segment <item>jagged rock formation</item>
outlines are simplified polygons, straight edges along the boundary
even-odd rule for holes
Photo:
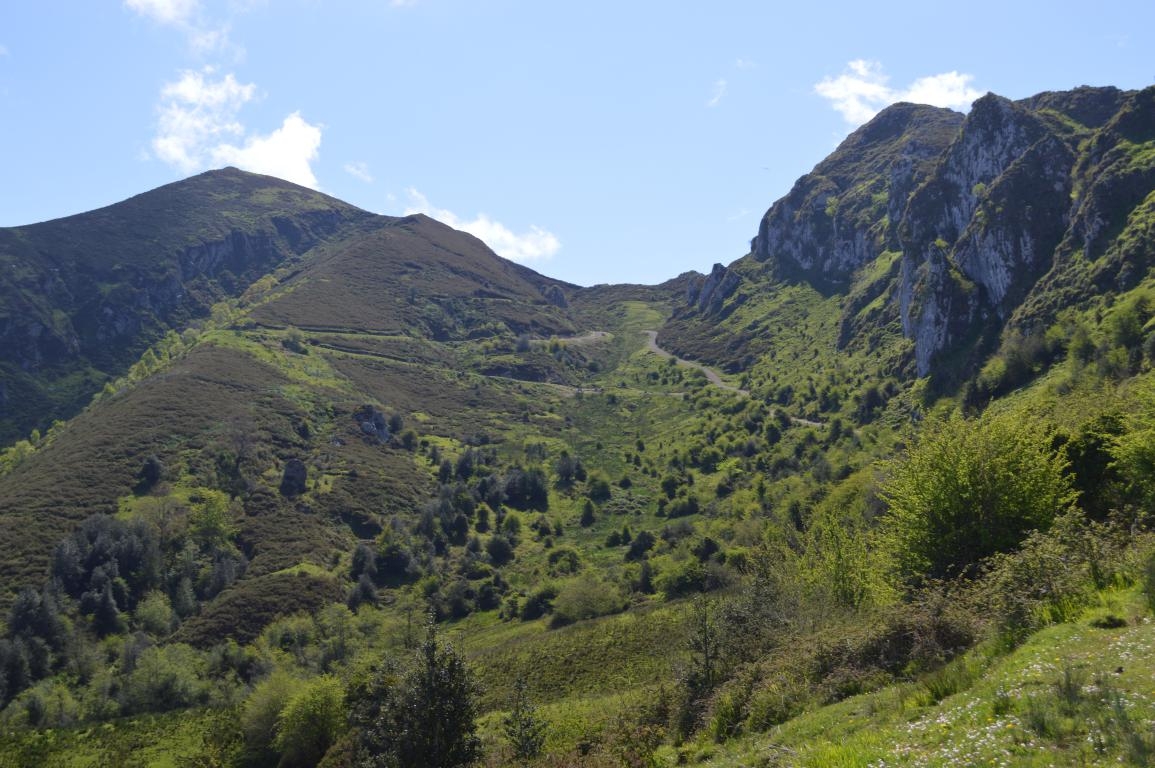
[[[964,116],[947,110],[909,104],[894,104],[853,134],[764,215],[749,256],[728,268],[719,266],[689,289],[686,306],[706,323],[724,316],[740,274],[752,274],[746,264],[752,259],[772,281],[803,281],[827,295],[844,295],[838,343],[843,347],[895,323],[912,343],[911,373],[925,377],[949,353],[956,365],[973,366],[1008,323],[1025,333],[1038,332],[1054,320],[1055,308],[1086,299],[1097,291],[1133,288],[1153,264],[1152,193],[1155,188],[1155,87],[1137,92],[1085,87],[1067,92],[1049,92],[1016,102],[988,93]]]
[[[717,314],[723,306],[725,301],[736,291],[742,278],[735,272],[728,269],[722,265],[716,263],[713,267],[711,273],[698,280],[691,281],[687,287],[686,294],[687,302],[701,312],[707,314]]]
[[[788,195],[775,203],[763,218],[751,248],[755,259],[768,263],[779,277],[804,279],[826,288],[847,288],[854,272],[894,242],[894,225],[901,219],[905,200],[926,178],[962,121],[962,116],[949,110],[900,102],[888,108],[849,137],[811,173],[798,180]]]

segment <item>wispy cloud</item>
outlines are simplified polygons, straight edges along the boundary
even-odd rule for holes
[[[815,92],[829,101],[850,125],[857,126],[867,122],[886,106],[901,101],[907,101],[957,109],[967,109],[973,101],[982,96],[982,91],[972,87],[973,76],[955,71],[918,78],[905,88],[894,88],[889,85],[889,77],[879,62],[860,59],[849,62],[845,71],[836,78],[827,77],[813,87]]]
[[[201,55],[224,51],[231,48],[239,55],[241,51],[229,40],[229,24],[209,24],[204,17],[200,0],[124,0],[125,7],[161,26],[173,27],[184,35],[189,46],[194,52]]]
[[[199,0],[125,0],[125,6],[141,15],[149,18],[158,23],[166,25],[174,25],[188,23],[199,10],[200,6]]]
[[[10,52],[7,46],[3,44],[0,44],[0,57],[6,57],[10,55]]]
[[[713,91],[711,97],[707,100],[706,105],[709,108],[717,107],[726,94],[728,85],[726,79],[718,79],[714,84]]]
[[[256,88],[254,84],[242,84],[230,73],[221,78],[215,78],[211,67],[200,71],[184,71],[177,81],[165,84],[162,88],[157,133],[152,142],[153,151],[162,160],[188,174],[205,166],[213,147],[226,138],[243,136],[246,130],[237,118],[240,109],[253,98]]]
[[[366,183],[372,183],[374,179],[367,164],[361,161],[347,163],[342,167],[347,173]]]
[[[306,122],[297,111],[284,118],[281,126],[267,135],[250,133],[239,118],[239,112],[256,94],[256,85],[240,83],[231,72],[219,78],[210,66],[198,71],[188,70],[162,88],[157,131],[152,143],[152,150],[158,158],[186,173],[226,164],[232,164],[250,171],[268,174],[314,188],[318,185],[311,164],[316,158],[321,141],[322,127]]]
[[[551,258],[561,247],[560,241],[553,233],[532,224],[527,232],[515,233],[503,224],[481,213],[471,220],[464,220],[451,211],[433,206],[423,194],[412,187],[406,191],[411,201],[404,211],[405,215],[424,213],[452,227],[472,234],[480,239],[498,254],[512,261],[521,263],[542,261]]]
[[[735,67],[741,70],[755,69],[757,65],[754,60],[744,57],[738,57],[735,62]]]

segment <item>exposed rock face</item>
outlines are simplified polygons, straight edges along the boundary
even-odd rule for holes
[[[737,273],[728,269],[720,264],[715,264],[710,274],[699,279],[691,281],[687,288],[686,298],[689,304],[704,314],[715,314],[721,311],[723,304],[738,288],[741,278]]]
[[[936,356],[971,340],[980,332],[995,333],[1010,319],[1025,325],[1044,325],[1054,317],[1021,309],[1033,291],[1049,273],[1062,273],[1075,253],[1092,260],[1104,249],[1100,236],[1120,229],[1123,218],[1155,187],[1155,170],[1148,165],[1122,173],[1104,168],[1104,158],[1119,151],[1121,137],[1111,127],[1152,101],[1152,89],[1127,95],[1115,89],[1081,89],[1070,94],[1045,94],[1017,103],[990,94],[977,102],[932,178],[911,197],[900,229],[903,252],[900,295],[903,330],[915,343],[916,370],[920,376],[930,373]],[[1064,120],[1084,119],[1083,133],[1101,124],[1112,105],[1120,110],[1091,140],[1089,152],[1079,147],[1086,134],[1077,132]],[[1112,147],[1096,158],[1096,144]],[[1155,132],[1155,125],[1145,121],[1147,136]],[[1076,185],[1084,186],[1082,199]]]
[[[1135,286],[1155,263],[1151,245],[1155,234],[1140,232],[1135,212],[1145,205],[1155,209],[1155,160],[1137,148],[1155,143],[1155,87],[1136,92],[1084,87],[1073,91],[1045,93],[1016,102],[991,94],[976,101],[967,116],[936,108],[906,104],[893,105],[857,131],[765,213],[747,259],[757,260],[777,280],[806,282],[826,294],[845,294],[838,344],[848,345],[856,334],[870,333],[869,323],[894,322],[913,343],[913,372],[926,376],[944,353],[992,341],[1008,322],[1028,332],[1051,323],[1057,302],[1032,298],[1059,283],[1071,302],[1096,290],[1124,290]],[[722,317],[735,289],[736,269],[716,266],[710,276],[690,286],[687,307],[705,318]],[[881,297],[892,309],[863,316],[862,310]],[[1079,268],[1079,258],[1095,264]]]
[[[876,257],[893,237],[891,222],[898,222],[907,197],[925,178],[954,135],[963,117],[949,110],[910,104],[895,104],[847,138],[834,153],[797,182],[787,196],[775,203],[763,218],[751,248],[755,259],[768,263],[780,278],[801,278],[823,287],[846,288],[855,270]]]
[[[945,152],[932,178],[911,196],[899,230],[903,253],[899,297],[904,333],[915,341],[916,370],[920,376],[929,373],[933,356],[973,330],[975,321],[992,314],[1002,319],[1047,266],[1064,228],[1064,203],[1070,198],[1070,173],[1074,158],[1068,148],[1051,134],[1039,116],[1001,97],[989,94],[976,102],[952,145]]]

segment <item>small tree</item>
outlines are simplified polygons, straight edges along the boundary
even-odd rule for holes
[[[596,520],[595,510],[593,502],[588,497],[582,502],[581,513],[579,524],[583,527],[590,527]]]
[[[510,713],[503,720],[503,730],[513,752],[513,758],[524,767],[540,755],[544,745],[547,725],[545,721],[537,716],[536,707],[529,701],[525,676],[519,676],[515,682],[514,697]]]
[[[118,605],[112,591],[112,581],[106,581],[102,592],[98,600],[93,618],[93,625],[99,636],[104,637],[110,634],[118,633],[124,631],[124,625]]]
[[[394,667],[388,667],[357,696],[353,719],[360,728],[357,740],[357,765],[367,768],[452,768],[474,764],[481,757],[481,742],[476,734],[477,692],[472,676],[461,657],[449,645],[437,641],[435,622],[429,617],[426,638],[411,666],[399,675]]]

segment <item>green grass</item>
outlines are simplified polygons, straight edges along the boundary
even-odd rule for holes
[[[710,764],[733,767],[772,757],[792,766],[945,766],[1012,765],[1016,766],[1147,765],[1155,745],[1150,725],[1155,716],[1155,684],[1149,672],[1155,665],[1155,628],[1136,590],[1118,594],[1106,593],[1101,600],[1129,618],[1126,626],[1106,630],[1090,625],[1101,605],[1076,621],[1043,629],[1007,656],[994,653],[992,646],[980,646],[950,666],[915,683],[903,683],[803,714],[768,733],[745,737],[718,749]]]
[[[219,727],[220,720],[236,716],[210,710],[206,711],[190,711],[118,720],[80,728],[70,728],[41,731],[24,731],[0,736],[0,768],[104,768],[108,766],[138,766],[152,768],[183,768],[184,762],[202,751],[206,734]]]

